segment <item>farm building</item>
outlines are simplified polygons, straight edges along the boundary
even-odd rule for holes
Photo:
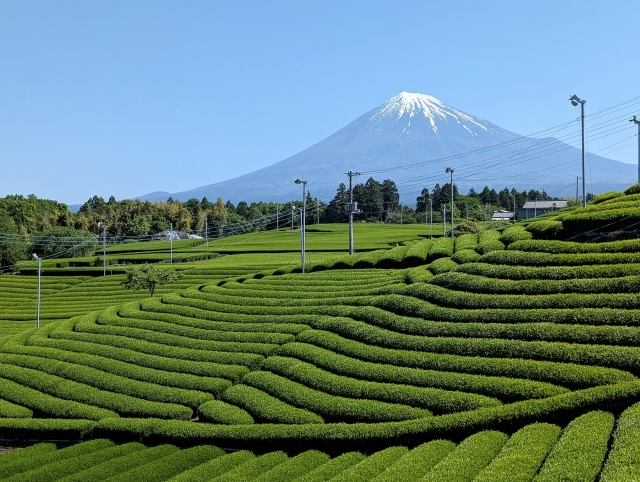
[[[516,220],[520,220],[529,219],[545,213],[567,207],[569,201],[556,200],[551,201],[529,201],[524,204],[522,208],[518,209]]]

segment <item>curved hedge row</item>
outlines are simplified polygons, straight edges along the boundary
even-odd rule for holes
[[[487,277],[514,280],[536,279],[549,280],[599,278],[613,278],[637,275],[640,265],[635,263],[625,265],[621,264],[588,266],[544,266],[539,267],[529,266],[515,266],[511,264],[496,264],[475,263],[458,267],[455,271]]]
[[[478,238],[478,244],[475,248],[476,252],[482,255],[492,251],[501,250],[505,249],[504,242],[500,241],[501,233],[495,230],[486,230],[479,233]]]
[[[627,240],[597,243],[583,243],[563,241],[552,241],[538,240],[518,241],[510,245],[508,249],[523,251],[543,252],[555,254],[603,253],[636,253],[640,252],[640,239]]]
[[[199,406],[197,412],[200,420],[208,423],[231,424],[253,424],[254,421],[250,414],[236,406],[217,400],[211,400]]]
[[[640,436],[640,404],[636,403],[621,414],[617,422],[615,431],[613,437],[613,443],[602,472],[600,480],[603,482],[612,482],[636,480],[640,478],[640,445],[638,445],[638,440]]]

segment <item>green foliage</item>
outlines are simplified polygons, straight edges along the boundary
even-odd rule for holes
[[[254,423],[253,418],[245,411],[233,405],[217,400],[212,400],[207,402],[206,402],[198,407],[198,415],[202,421],[211,423],[230,424],[250,424]]]
[[[594,204],[598,204],[608,200],[615,199],[624,195],[623,193],[613,191],[615,192],[608,192],[600,194],[594,197],[593,201],[591,202]]]
[[[407,454],[408,450],[406,447],[391,447],[375,453],[331,479],[334,482],[361,482],[370,481],[386,469],[390,465],[397,461]]]
[[[435,239],[427,257],[427,261],[432,262],[437,259],[443,257],[452,257],[454,250],[454,240],[447,238],[439,238]]]
[[[455,252],[451,258],[451,260],[458,264],[475,263],[480,259],[481,255],[477,253],[474,249],[463,249]]]
[[[513,250],[559,254],[599,253],[613,253],[617,254],[626,253],[636,253],[640,252],[640,239],[633,239],[629,240],[598,243],[584,243],[560,241],[531,240],[525,241],[519,241],[510,245],[508,249]]]
[[[358,452],[347,452],[327,462],[295,480],[298,482],[322,482],[327,481],[366,459],[367,457]]]
[[[271,452],[257,457],[235,467],[219,476],[209,480],[212,482],[232,482],[252,480],[264,473],[287,461],[288,457],[284,452],[279,451],[277,452]]]
[[[491,251],[500,250],[504,250],[505,248],[504,244],[500,241],[501,233],[496,230],[486,230],[481,232],[478,236],[479,243],[475,248],[476,252],[483,255]]]
[[[626,481],[636,480],[640,478],[640,445],[638,445],[638,440],[640,436],[640,403],[636,403],[622,413],[617,421],[615,430],[613,436],[613,443],[600,477],[601,482]]]
[[[594,482],[601,470],[608,448],[608,444],[615,420],[611,413],[598,411],[590,412],[575,419],[565,428],[559,440],[546,459],[544,465],[534,480],[536,482],[554,482],[560,480],[568,482]]]
[[[624,194],[627,195],[640,194],[640,183],[638,183],[631,186],[624,191]]]
[[[281,464],[264,473],[255,479],[256,482],[285,482],[292,481],[327,462],[331,457],[321,452],[314,450],[309,450],[289,459]]]
[[[410,246],[406,252],[403,261],[404,265],[408,267],[418,266],[425,263],[429,252],[433,244],[433,240],[423,240]]]
[[[480,432],[467,438],[445,457],[442,461],[437,464],[423,477],[422,481],[436,481],[445,480],[453,482],[471,481],[489,464],[502,448],[508,438],[505,434],[493,431]]]
[[[390,465],[381,473],[373,479],[373,482],[396,482],[412,480],[417,480],[424,475],[452,451],[456,446],[452,441],[437,440],[425,443],[412,450],[394,463]]]
[[[169,482],[199,482],[217,477],[256,458],[254,454],[245,450],[240,450],[211,460],[181,473],[169,479]]]
[[[67,257],[81,257],[91,255],[95,250],[99,239],[92,233],[88,231],[75,229],[70,227],[55,227],[44,231],[38,235],[29,249],[30,253],[34,253],[41,257],[48,257],[57,255],[64,252]]]
[[[479,223],[472,221],[464,221],[458,223],[454,225],[454,234],[456,237],[468,234],[473,234],[478,233],[484,229]],[[476,213],[480,212],[479,216],[476,216],[476,220],[480,220],[482,217],[482,208],[478,206],[479,210],[476,210]]]
[[[126,269],[126,278],[122,283],[125,288],[131,290],[148,289],[151,297],[153,297],[156,287],[179,280],[183,275],[171,268],[145,264],[141,266],[131,266]]]
[[[37,458],[49,452],[55,451],[57,448],[55,444],[47,442],[41,442],[22,449],[17,449],[13,451],[0,454],[0,465],[4,466],[15,462],[21,459]]]
[[[459,236],[455,240],[455,253],[465,249],[474,250],[478,243],[478,234],[464,234]]]
[[[488,466],[473,480],[479,482],[494,482],[503,481],[516,482],[520,481],[525,482],[530,482],[537,473],[545,458],[555,443],[560,433],[560,429],[557,425],[543,424],[539,423],[526,426],[511,436],[502,449]]]
[[[514,242],[518,241],[531,239],[533,235],[525,226],[519,224],[512,226],[505,229],[499,239],[503,244],[508,245]]]
[[[560,233],[563,228],[563,224],[562,221],[548,220],[542,221],[536,221],[531,223],[527,225],[526,230],[532,234],[536,239],[553,239],[557,237]]]

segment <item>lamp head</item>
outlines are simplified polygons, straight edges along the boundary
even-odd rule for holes
[[[445,172],[447,173],[451,172],[452,173],[455,171],[449,167],[446,167]]]
[[[32,253],[32,257],[34,260],[38,260],[38,256],[34,253]]]
[[[583,104],[587,101],[580,99],[577,95],[573,94],[569,99],[570,100],[572,105],[575,106],[576,106],[579,104]]]
[[[297,184],[306,184],[306,181],[301,179],[302,178],[295,178],[294,182]]]

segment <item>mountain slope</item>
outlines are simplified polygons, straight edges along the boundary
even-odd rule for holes
[[[571,183],[581,171],[581,150],[552,138],[527,138],[449,106],[430,96],[403,92],[379,107],[365,114],[327,138],[289,158],[270,166],[236,178],[170,195],[175,199],[186,200],[193,197],[214,199],[220,197],[234,201],[285,201],[301,196],[300,189],[292,182],[294,177],[305,178],[313,195],[322,198],[331,198],[340,182],[346,182],[345,172],[353,169],[381,180],[387,178],[396,181],[404,202],[412,202],[424,187],[449,181],[443,167],[449,165],[456,170],[456,184],[463,190],[489,185],[498,188],[515,186],[520,189],[545,189],[550,193]],[[636,167],[590,154],[590,184],[596,192],[624,188],[634,180]],[[159,192],[140,196],[144,200],[162,200],[168,197],[170,193]],[[412,168],[377,173],[372,171],[394,169],[416,163],[423,163]]]

